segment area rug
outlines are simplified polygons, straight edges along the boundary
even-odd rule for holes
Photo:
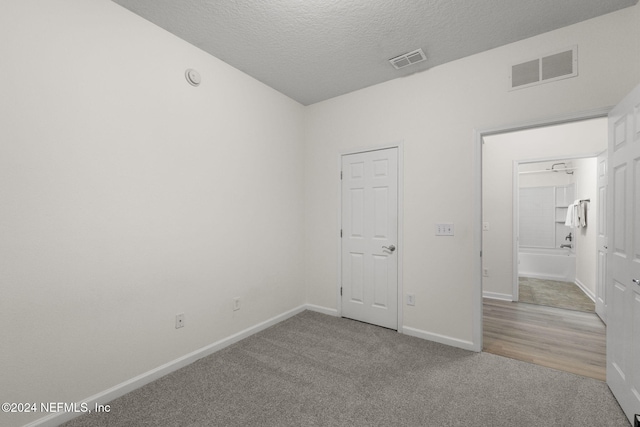
[[[575,283],[531,278],[523,277],[519,277],[519,297],[518,302],[528,303],[581,311],[595,312],[595,304]]]

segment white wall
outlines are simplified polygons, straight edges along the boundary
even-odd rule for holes
[[[404,145],[404,226],[403,267],[404,291],[415,294],[415,307],[404,306],[404,326],[424,332],[425,336],[465,346],[475,345],[474,302],[478,271],[473,271],[473,260],[479,256],[474,247],[475,220],[474,203],[474,186],[477,180],[474,170],[474,130],[494,128],[614,105],[640,81],[640,5],[463,59],[307,107],[306,116],[305,209],[306,239],[305,264],[308,302],[337,309],[336,290],[340,279],[338,266],[339,194],[338,188],[339,152],[401,141]],[[507,91],[508,73],[510,64],[575,44],[579,46],[579,77],[511,92]],[[435,222],[454,222],[455,238],[434,237]],[[490,262],[497,272],[504,263],[508,272],[511,255],[507,254],[506,262],[497,258]],[[507,211],[511,213],[511,188],[505,194]]]
[[[577,239],[576,252],[576,282],[583,286],[591,296],[595,298],[596,288],[596,277],[597,222],[598,204],[607,202],[598,198],[597,183],[597,158],[587,158],[573,161],[576,168],[575,174],[576,186],[576,199],[590,199],[591,201],[587,206],[587,227],[579,228],[572,231]]]
[[[0,7],[0,275],[2,293],[0,300],[0,402],[76,402],[305,303],[303,271],[303,106],[107,0],[4,0]],[[19,425],[47,414],[18,415],[1,413],[0,425]],[[202,85],[196,89],[185,82],[184,71],[192,66],[202,74]],[[176,330],[173,325],[176,313],[185,313],[186,327]],[[232,312],[232,297],[241,296],[241,311]]]
[[[78,401],[306,302],[335,309],[338,272],[339,153],[343,150],[404,141],[404,289],[416,295],[416,306],[404,309],[404,325],[464,347],[473,339],[474,250],[474,163],[472,131],[612,105],[639,82],[640,5],[305,108],[107,0],[2,1],[0,18],[0,201],[1,352],[0,401]],[[578,43],[580,55],[580,77],[515,92],[506,91],[509,64]],[[443,239],[433,236],[434,222],[455,222],[456,237]],[[187,85],[182,74],[189,66],[199,70],[204,80],[199,89]],[[18,425],[41,416],[0,416],[2,425]],[[173,318],[178,311],[186,314],[186,327],[175,331]],[[242,297],[242,310],[231,312],[231,297]]]
[[[513,162],[540,159],[562,159],[573,156],[593,156],[607,148],[607,123],[606,118],[590,120],[488,136],[484,138],[483,151],[483,222],[490,222],[490,230],[483,232],[483,268],[488,268],[491,274],[483,279],[483,292],[512,299],[513,273]],[[577,160],[572,160],[575,166]]]

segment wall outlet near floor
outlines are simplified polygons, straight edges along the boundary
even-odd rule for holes
[[[240,309],[241,306],[240,301],[240,297],[236,297],[234,298],[233,299],[233,303],[232,308],[233,306],[233,311],[241,310]]]
[[[413,294],[406,294],[406,304],[410,306],[415,306],[415,295]]]
[[[488,268],[484,268],[483,267],[482,272],[483,277],[489,277],[489,270]]]
[[[184,317],[184,313],[181,313],[176,315],[175,323],[175,327],[176,329],[184,327],[184,323],[185,319]]]

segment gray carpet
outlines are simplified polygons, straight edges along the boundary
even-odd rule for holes
[[[588,297],[575,283],[522,277],[519,277],[519,297],[518,302],[529,303],[553,307],[580,311],[595,312],[595,302]]]
[[[70,422],[66,426],[406,426],[629,426],[628,421],[604,382],[486,353],[475,353],[399,334],[394,331],[358,322],[307,311],[298,315],[111,402],[111,414],[87,414]]]

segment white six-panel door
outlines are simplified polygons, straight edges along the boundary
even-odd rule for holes
[[[640,86],[638,86],[619,104],[609,114],[609,178],[608,187],[609,237],[607,285],[607,382],[623,410],[631,422],[635,413],[640,413]]]
[[[397,255],[398,229],[398,148],[386,149],[346,155],[342,156],[342,209],[341,213],[342,229],[341,262],[342,266],[341,277],[342,294],[341,299],[342,316],[397,330],[398,300],[398,259]]]
[[[607,194],[608,172],[608,155],[606,151],[597,157],[597,188],[598,194],[597,203],[596,244],[597,248],[596,271],[596,277],[595,308],[596,312],[606,325],[606,290],[607,256],[608,245],[607,234]]]

